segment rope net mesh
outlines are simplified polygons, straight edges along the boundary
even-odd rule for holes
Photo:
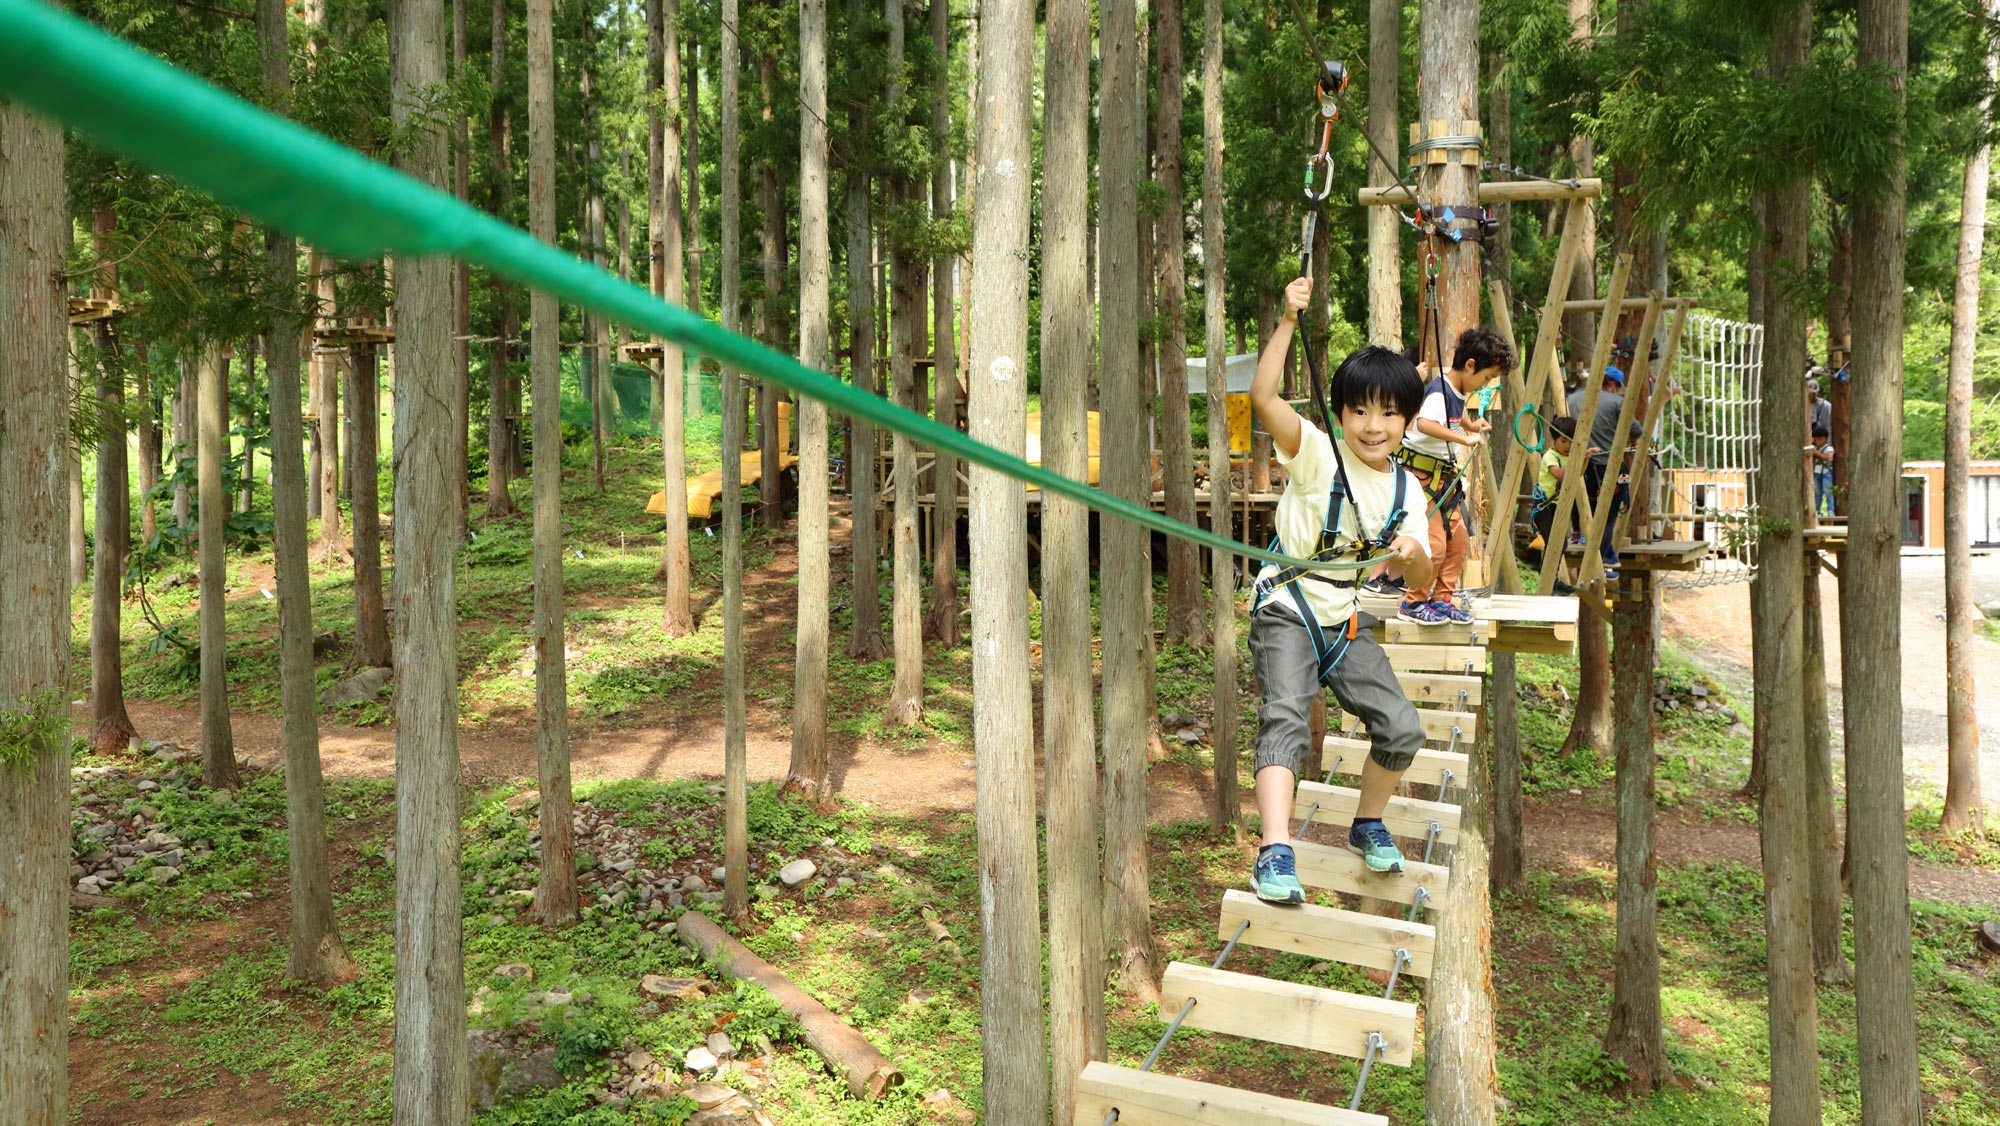
[[[1659,467],[1652,484],[1654,521],[1664,538],[1709,542],[1714,547],[1697,571],[1681,574],[1661,573],[1662,587],[1689,587],[1748,581],[1756,572],[1754,540],[1763,325],[1697,315],[1688,316],[1674,374],[1679,393],[1663,411],[1654,441]]]

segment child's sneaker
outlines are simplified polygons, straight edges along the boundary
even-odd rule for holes
[[[1392,837],[1381,819],[1357,821],[1351,826],[1348,841],[1349,848],[1361,856],[1369,870],[1378,873],[1400,873],[1403,869],[1403,858]]]
[[[1460,608],[1453,600],[1438,600],[1431,603],[1432,607],[1438,611],[1448,623],[1469,625],[1474,619],[1469,612]]]
[[[1297,878],[1295,853],[1289,845],[1280,843],[1262,847],[1254,864],[1251,888],[1262,901],[1287,904],[1303,903],[1305,896],[1304,889]]]
[[[1404,593],[1405,588],[1403,580],[1386,575],[1376,576],[1363,581],[1362,588],[1370,593],[1383,596],[1399,596]]]
[[[1423,625],[1439,625],[1444,624],[1449,620],[1438,610],[1436,602],[1416,602],[1404,601],[1399,606],[1397,617],[1402,621]]]

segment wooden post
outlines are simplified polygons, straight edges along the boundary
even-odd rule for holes
[[[1664,1079],[1667,1071],[1661,1021],[1656,859],[1654,843],[1655,792],[1652,692],[1655,645],[1654,587],[1650,572],[1636,571],[1618,580],[1613,608],[1617,803],[1617,916],[1613,1008],[1604,1042],[1606,1053],[1625,1067],[1627,1087],[1634,1091],[1653,1091]]]
[[[1402,12],[1401,0],[1370,0],[1369,11],[1370,54],[1368,75],[1369,129],[1375,145],[1386,153],[1393,153],[1398,140],[1400,39]],[[1400,350],[1402,346],[1402,317],[1400,251],[1403,225],[1394,210],[1379,207],[1368,214],[1369,324],[1369,342]],[[1371,152],[1368,165],[1371,178],[1388,179],[1399,170],[1388,167]]]

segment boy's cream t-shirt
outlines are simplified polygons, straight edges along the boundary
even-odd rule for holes
[[[1326,520],[1330,490],[1340,467],[1328,436],[1302,417],[1299,451],[1291,458],[1276,450],[1277,460],[1288,469],[1288,482],[1276,506],[1274,521],[1284,552],[1303,559],[1317,552]],[[1396,474],[1406,475],[1404,502],[1406,512],[1396,535],[1412,537],[1428,555],[1427,498],[1416,478],[1394,462],[1389,473],[1370,469],[1351,448],[1343,448],[1348,498],[1341,506],[1336,544],[1344,548],[1357,542],[1356,507],[1360,508],[1360,525],[1371,538],[1378,535],[1394,503]],[[1346,622],[1356,607],[1356,589],[1303,577],[1296,580],[1322,629]],[[1362,572],[1321,572],[1342,580],[1359,580]],[[1259,571],[1259,582],[1276,575],[1277,567],[1268,564]],[[1292,605],[1290,593],[1281,589],[1271,596]]]

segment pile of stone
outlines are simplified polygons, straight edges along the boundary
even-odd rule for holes
[[[76,767],[72,771],[73,819],[80,824],[73,834],[79,845],[69,873],[74,891],[98,896],[141,881],[161,886],[179,880],[188,866],[214,851],[208,839],[185,841],[162,822],[159,794],[183,795],[199,787],[199,752],[170,743],[156,742],[147,746],[152,764],[143,767],[101,766]],[[219,803],[234,802],[233,793],[216,789],[209,800]]]
[[[1735,708],[1721,702],[1718,690],[1711,684],[1698,680],[1686,685],[1677,685],[1668,677],[1659,677],[1655,679],[1654,710],[1658,713],[1671,713],[1685,710],[1699,715],[1712,717],[1725,723],[1736,724],[1741,720]]]

